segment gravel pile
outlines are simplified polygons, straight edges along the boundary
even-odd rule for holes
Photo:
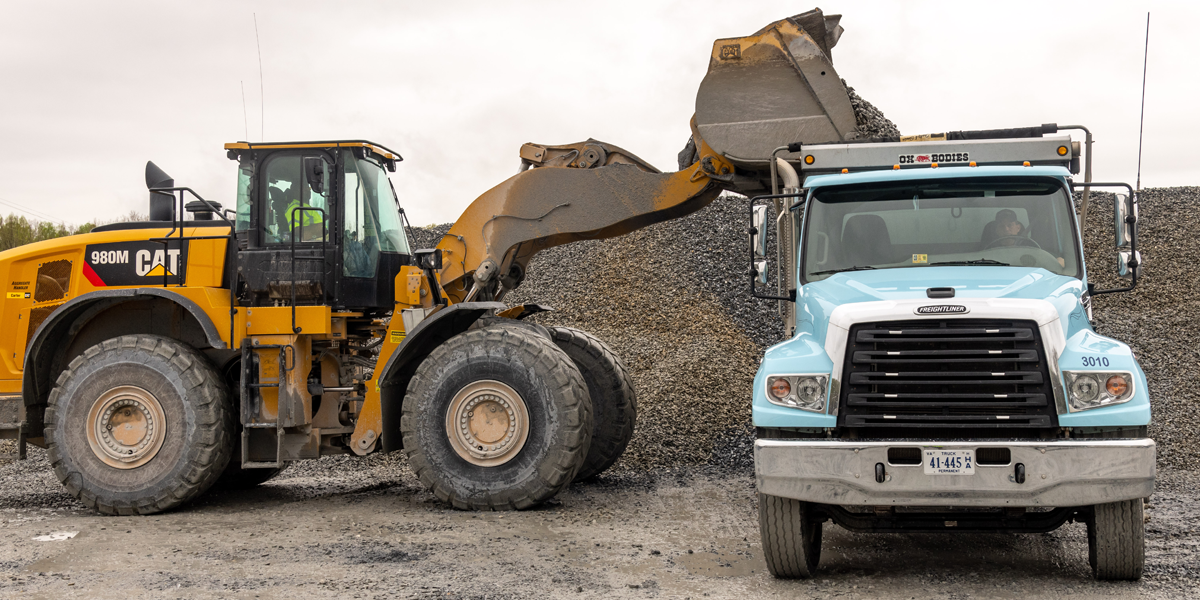
[[[1096,296],[1093,305],[1093,327],[1102,334],[1130,344],[1147,376],[1153,414],[1149,435],[1158,442],[1159,465],[1193,470],[1200,469],[1200,394],[1195,380],[1200,371],[1200,348],[1195,344],[1200,328],[1200,300],[1193,291],[1200,278],[1200,222],[1193,209],[1200,204],[1200,187],[1143,189],[1139,203],[1139,249],[1145,261],[1143,275],[1134,291]],[[1084,236],[1089,278],[1101,289],[1124,287],[1128,283],[1115,277],[1117,256],[1113,249],[1112,196],[1102,194],[1091,201]]]
[[[883,114],[881,110],[859,96],[843,79],[842,82],[846,89],[850,98],[851,104],[855,112],[857,128],[860,138],[875,138],[900,136],[899,128]]]

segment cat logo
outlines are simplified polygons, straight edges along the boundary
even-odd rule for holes
[[[183,281],[183,271],[186,267],[188,245],[186,240],[173,240],[167,243],[148,241],[111,243],[86,246],[83,274],[94,287],[178,284]]]

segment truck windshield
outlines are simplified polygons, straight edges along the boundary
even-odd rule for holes
[[[818,188],[813,194],[805,221],[805,242],[802,257],[805,281],[818,281],[842,271],[958,265],[1034,267],[1073,277],[1081,276],[1070,198],[1057,180],[1045,178],[991,178],[970,180],[933,180],[879,183]]]

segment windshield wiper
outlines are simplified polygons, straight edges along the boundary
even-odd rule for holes
[[[826,270],[810,273],[810,275],[815,275],[834,274],[844,272],[877,269],[873,266],[854,266],[846,268]]]
[[[948,265],[986,265],[1009,266],[1015,266],[1007,263],[990,259],[979,259],[977,260],[949,261],[929,263],[929,266]]]

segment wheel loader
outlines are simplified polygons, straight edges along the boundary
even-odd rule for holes
[[[225,144],[238,173],[236,196],[222,203],[208,200],[148,162],[149,221],[101,225],[90,233],[31,244],[0,254],[7,289],[0,321],[0,434],[47,449],[55,473],[67,490],[87,506],[106,514],[149,514],[180,506],[213,486],[246,487],[264,482],[295,461],[334,454],[362,455],[402,450],[420,481],[443,501],[463,509],[525,509],[548,500],[573,481],[597,476],[619,459],[633,432],[637,401],[628,373],[609,347],[586,332],[522,320],[548,308],[540,304],[506,305],[505,295],[520,285],[536,252],[573,241],[609,238],[702,209],[726,189],[748,193],[771,188],[770,153],[782,143],[850,140],[856,136],[853,109],[828,55],[841,30],[836,19],[817,10],[771,24],[753,36],[715,42],[678,172],[664,173],[620,147],[594,140],[565,145],[526,144],[520,149],[521,171],[475,200],[434,249],[412,248],[402,208],[387,175],[403,160],[397,152],[368,140]]]

